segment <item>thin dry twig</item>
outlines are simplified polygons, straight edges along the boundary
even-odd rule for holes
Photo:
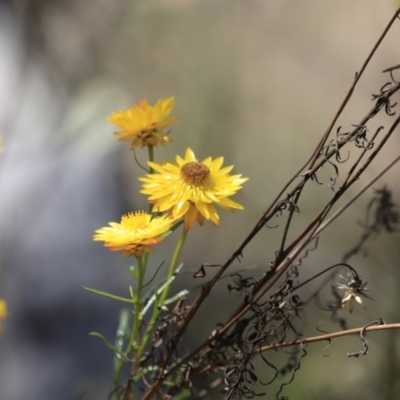
[[[264,297],[305,248],[313,240],[354,202],[359,196],[388,170],[400,160],[400,156],[396,158],[328,219],[328,214],[342,196],[360,177],[381,150],[400,122],[400,116],[395,120],[385,135],[376,143],[383,127],[378,129],[369,141],[366,138],[366,124],[383,109],[389,116],[393,115],[391,98],[400,88],[400,83],[394,81],[384,86],[378,95],[374,95],[375,104],[350,132],[342,134],[338,128],[335,140],[327,144],[329,136],[351,97],[368,64],[400,13],[400,8],[391,19],[361,67],[334,117],[310,157],[285,185],[238,248],[231,256],[217,271],[210,281],[202,287],[201,292],[194,302],[183,311],[176,330],[166,345],[165,352],[162,356],[155,382],[144,395],[143,400],[148,400],[156,396],[162,384],[174,374],[184,370],[186,375],[185,380],[172,386],[168,393],[173,393],[185,382],[189,382],[196,376],[207,373],[236,360],[238,355],[221,359],[219,351],[212,351],[218,348],[236,347],[242,359],[226,378],[230,386],[225,399],[233,398],[237,382],[236,378],[245,376],[241,390],[247,390],[250,396],[257,395],[251,388],[256,378],[250,361],[253,356],[274,349],[300,345],[368,331],[400,328],[400,324],[389,324],[359,328],[308,338],[302,337],[291,341],[285,340],[286,330],[290,330],[300,336],[290,321],[297,310],[286,310],[286,298],[293,288],[290,279],[279,290],[270,295],[270,300],[261,303]],[[237,259],[243,258],[243,251],[274,215],[281,215],[284,209],[289,209],[279,249],[275,259],[261,278],[250,283],[238,275],[239,290],[246,289],[247,293],[243,303],[226,322],[198,347],[179,360],[173,359],[176,354],[178,344],[197,311],[227,268]],[[348,161],[340,157],[340,150],[351,143],[362,149],[356,162],[352,164],[342,185],[333,195],[330,201],[318,211],[316,215],[291,243],[287,245],[287,237],[293,220],[294,212],[299,210],[297,205],[305,185],[312,179],[318,182],[317,173],[327,163],[335,169],[335,175],[328,186],[332,189],[338,178],[338,167],[334,164]],[[274,336],[278,342],[273,344],[261,345],[266,340],[265,329],[266,324],[274,320],[281,321],[274,329]],[[251,323],[256,333],[252,339],[241,340],[244,330]],[[245,316],[251,309],[254,315],[249,317]],[[264,358],[262,359],[272,368],[277,369]],[[367,159],[361,164],[362,159],[368,155]],[[171,360],[175,361],[171,367]]]

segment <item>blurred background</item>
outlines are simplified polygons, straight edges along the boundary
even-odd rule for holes
[[[226,166],[234,164],[234,172],[251,178],[234,199],[246,208],[233,214],[222,210],[219,228],[209,223],[191,230],[182,258],[186,271],[195,271],[203,262],[223,263],[239,245],[284,184],[310,156],[350,86],[355,75],[395,11],[394,2],[369,0],[278,0],[156,0],[152,1],[96,0],[4,0],[0,2],[0,131],[3,136],[3,152],[0,158],[0,298],[7,300],[9,313],[0,342],[0,400],[86,399],[106,399],[111,390],[112,354],[99,339],[87,336],[94,330],[113,340],[121,305],[81,290],[86,286],[126,296],[131,262],[91,241],[94,230],[120,218],[123,213],[146,208],[146,197],[139,194],[141,172],[135,165],[127,143],[118,143],[112,133],[116,128],[105,121],[115,110],[125,109],[145,98],[153,105],[159,98],[175,96],[179,121],[172,126],[173,145],[156,149],[156,159],[172,159],[190,146],[199,158],[224,156]],[[283,392],[292,399],[392,399],[400,396],[399,335],[396,331],[369,334],[370,351],[367,357],[347,359],[347,352],[363,349],[358,338],[337,339],[323,355],[324,343],[311,345],[293,384]],[[380,316],[387,322],[400,322],[399,233],[370,240],[367,257],[358,256],[350,261],[368,283],[373,299],[347,316],[349,327],[363,326]],[[358,224],[372,195],[371,190],[321,237],[318,249],[303,264],[304,279],[338,261],[357,242],[363,230]],[[389,78],[380,71],[399,63],[400,20],[396,22],[375,56],[339,124],[346,132],[372,108],[371,98]],[[196,341],[204,340],[215,326],[229,315],[231,298],[224,282],[204,304],[189,334]],[[280,230],[264,229],[246,249],[243,260],[231,269],[255,267],[252,276],[262,276],[279,245]],[[290,238],[308,221],[333,194],[328,187],[315,185],[304,196]],[[399,153],[398,131],[352,192],[377,173],[386,162]],[[317,322],[328,322],[323,328],[332,332],[338,329],[325,314],[312,305],[307,315],[307,335],[316,334]],[[390,187],[399,203],[398,167],[387,174],[374,188]],[[154,265],[170,256],[173,244],[166,242],[157,248]],[[390,119],[378,116],[369,127],[372,132],[380,125],[389,126]],[[197,284],[187,273],[178,284],[186,286]],[[332,170],[321,173],[327,182]],[[137,152],[144,162],[145,150]]]

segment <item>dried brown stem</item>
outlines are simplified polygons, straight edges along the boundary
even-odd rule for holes
[[[261,353],[259,352],[266,352],[271,350],[275,350],[280,348],[296,346],[303,346],[309,343],[314,343],[322,341],[327,341],[341,337],[359,334],[365,332],[387,330],[400,329],[400,323],[394,323],[392,324],[386,324],[355,328],[317,336],[303,338],[271,345],[263,346],[253,352],[253,356]],[[195,373],[194,377],[208,373],[222,366],[234,362],[237,358],[236,354],[219,362],[218,365],[210,365]]]
[[[337,218],[352,204],[369,188],[378,180],[398,162],[400,161],[400,156],[398,156],[394,159],[367,183],[349,200],[334,213],[331,217],[321,224],[313,236],[314,239],[317,236],[328,226]]]
[[[174,336],[168,345],[157,380],[144,396],[142,400],[149,400],[157,393],[160,385],[183,365],[191,360],[213,341],[218,341],[237,322],[241,319],[254,303],[258,301],[275,283],[310,241],[314,238],[339,215],[349,206],[344,206],[327,221],[323,223],[332,207],[349,187],[358,180],[361,175],[370,164],[400,122],[400,117],[395,120],[388,132],[361,167],[354,173],[362,157],[354,164],[341,188],[335,194],[329,203],[321,209],[317,215],[290,245],[286,246],[286,241],[295,208],[290,208],[283,235],[278,256],[269,270],[254,288],[251,302],[245,303],[236,311],[225,325],[214,335],[177,363],[171,368],[167,367],[184,332],[201,305],[221,276],[233,262],[241,256],[244,249],[273,216],[282,211],[287,204],[296,205],[304,187],[308,180],[313,177],[321,167],[337,154],[339,150],[353,140],[358,132],[358,127],[336,142],[336,147],[322,155],[322,151],[333,128],[352,95],[356,86],[372,57],[400,13],[400,8],[392,18],[361,67],[343,101],[309,160],[299,169],[283,188],[238,248],[218,271],[207,285],[203,286],[200,294],[188,309]],[[295,341],[281,343],[271,346],[262,347],[262,351],[267,351],[271,349],[308,343],[358,333],[364,328],[357,329]],[[376,103],[357,126],[363,126],[383,108]],[[385,93],[384,99],[389,100],[392,95],[400,89],[400,84],[395,84],[391,89]],[[367,331],[374,330],[399,328],[400,324],[394,324],[368,328]],[[298,177],[302,178],[293,188],[283,195]],[[308,165],[308,171],[304,174],[300,174]],[[391,165],[398,161],[399,156]],[[366,185],[370,186],[373,182]]]

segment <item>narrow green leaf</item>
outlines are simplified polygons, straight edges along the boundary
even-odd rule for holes
[[[117,355],[122,356],[123,354],[117,350],[117,348],[110,343],[104,336],[97,332],[90,332],[89,335],[92,336],[100,338],[105,344],[108,348],[109,348]]]
[[[117,374],[121,367],[121,364],[124,362],[121,356],[123,350],[124,340],[128,332],[129,328],[129,311],[126,309],[122,309],[120,313],[119,324],[116,332],[115,347],[118,353],[115,354],[114,363],[114,374]]]
[[[132,286],[129,286],[129,289],[131,297],[132,301],[131,299],[132,304],[134,304],[136,299],[136,296],[133,290]]]
[[[134,266],[130,266],[129,268],[132,275],[137,282],[139,278],[139,273],[138,269]]]
[[[164,238],[168,236],[174,231],[181,225],[182,225],[184,221],[182,220],[178,222],[174,225],[173,225],[171,229],[167,231],[160,235],[160,237]]]
[[[170,298],[165,300],[164,304],[166,305],[174,302],[178,300],[182,297],[185,296],[190,293],[190,291],[186,289],[184,289],[177,294]]]
[[[150,289],[147,290],[145,295],[144,298],[145,298],[154,294],[154,293],[157,289],[159,292],[160,285],[165,285],[166,283],[165,284],[166,277],[161,278],[163,279],[158,280],[156,284],[152,285]],[[184,264],[182,263],[180,263],[176,269],[174,274],[171,278],[170,282],[172,282],[179,273],[182,268]],[[166,286],[162,286],[163,288]]]
[[[106,297],[119,301],[123,302],[127,302],[132,304],[133,302],[131,299],[118,296],[102,291],[97,290],[86,287],[81,287],[85,290],[89,292],[93,293]]]
[[[150,307],[154,302],[156,298],[156,295],[160,295],[166,287],[170,285],[176,277],[178,273],[183,266],[183,262],[177,267],[176,271],[173,276],[172,276],[167,280],[160,286],[155,288],[155,294],[152,295],[147,302],[143,309],[142,314],[145,315],[145,314]]]

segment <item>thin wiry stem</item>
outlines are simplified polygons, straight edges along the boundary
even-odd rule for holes
[[[263,346],[256,350],[253,354],[256,355],[260,353],[287,347],[298,346],[303,346],[310,343],[314,343],[323,341],[327,341],[341,337],[359,334],[362,332],[381,331],[387,330],[400,329],[400,323],[395,323],[391,324],[386,324],[355,328],[317,336],[307,337],[303,337],[299,339]],[[208,373],[224,365],[230,364],[238,357],[235,355],[219,361],[218,365],[210,365],[197,372],[194,377]]]
[[[329,125],[321,140],[313,154],[311,158],[309,169],[312,169],[334,126],[345,108],[353,93],[356,86],[364,72],[369,63],[376,51],[400,13],[399,9],[394,15],[367,57],[364,63],[361,68],[359,73],[356,73],[355,79],[332,121]],[[280,251],[283,251],[284,246],[287,235],[294,211],[295,210],[291,209],[284,232],[283,238]],[[296,195],[295,204],[298,202],[303,186],[300,190]]]
[[[352,204],[369,188],[377,181],[388,171],[398,162],[400,161],[400,156],[398,156],[388,164],[377,174],[368,182],[349,200],[343,205],[330,217],[319,226],[314,235],[315,238],[335,220]]]
[[[329,135],[342,112],[348,103],[359,80],[372,57],[394,22],[400,13],[400,8],[392,18],[360,69],[337,112],[310,158],[298,172],[290,179],[239,247],[217,272],[208,284],[203,287],[201,293],[188,309],[168,347],[163,359],[158,378],[154,385],[145,395],[143,399],[149,399],[156,394],[160,385],[170,376],[212,342],[220,339],[225,332],[249,310],[250,304],[242,305],[222,328],[211,338],[207,340],[200,346],[169,369],[167,367],[179,341],[193,317],[215,284],[230,265],[238,258],[242,256],[242,252],[256,235],[276,213],[280,212],[284,206],[290,202],[295,205],[305,184],[331,158],[335,156],[341,148],[356,138],[358,127],[344,136],[338,142],[335,148],[329,151],[318,161]],[[279,278],[303,249],[315,236],[333,205],[340,197],[359,177],[378,152],[373,152],[367,161],[339,191],[334,197],[321,211],[301,234],[286,248],[286,238],[295,208],[291,208],[288,220],[285,229],[285,234],[281,244],[281,250],[271,268],[255,287],[254,296],[251,302],[253,304],[265,294]],[[381,108],[377,103],[358,125],[363,127]],[[308,165],[309,167],[307,173],[303,175],[299,183],[281,199],[281,197],[304,169]],[[387,100],[399,89],[400,85],[395,85],[392,90],[387,91],[383,97]],[[285,342],[287,346],[304,343],[313,341],[309,338],[290,342]],[[379,151],[390,134],[380,143]],[[375,330],[379,327],[371,327],[366,330]],[[325,334],[321,340],[328,340]],[[279,347],[286,347],[282,343]],[[397,119],[394,125],[398,125]]]

